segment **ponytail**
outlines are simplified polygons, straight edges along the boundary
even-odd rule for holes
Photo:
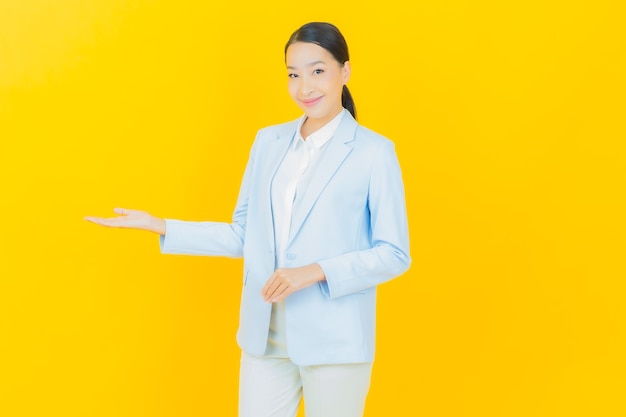
[[[356,115],[356,110],[354,102],[350,92],[348,88],[345,84],[343,87],[342,96],[342,106],[348,110],[351,114],[356,121],[357,116]]]

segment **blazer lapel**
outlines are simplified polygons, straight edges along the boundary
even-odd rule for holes
[[[265,192],[259,193],[265,200],[262,205],[267,214],[266,218],[270,224],[268,230],[273,231],[275,219],[273,215],[271,199],[271,184],[276,173],[290,146],[298,124],[298,120],[286,124],[276,133],[276,137],[272,140],[268,141],[267,151],[263,156],[263,160],[259,162],[264,166],[261,171],[259,177],[265,179]],[[269,242],[270,247],[275,249],[275,237],[273,232],[268,234]]]
[[[293,138],[298,121],[290,122],[277,132],[275,140],[269,141],[267,152],[265,156],[265,160],[260,163],[264,163],[264,169],[262,173],[263,177],[268,179],[268,186],[270,186],[277,171],[279,166],[286,154]]]
[[[352,147],[348,144],[355,140],[355,136],[357,123],[351,115],[347,111],[343,119],[333,137],[328,144],[328,148],[324,152],[315,171],[308,187],[301,199],[297,199],[293,208],[290,232],[290,241],[294,238],[305,221],[309,213],[322,192],[335,173],[352,150]]]

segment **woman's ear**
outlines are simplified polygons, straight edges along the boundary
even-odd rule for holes
[[[346,84],[350,78],[351,72],[350,62],[349,61],[345,61],[343,65],[342,71],[343,77],[343,83]]]

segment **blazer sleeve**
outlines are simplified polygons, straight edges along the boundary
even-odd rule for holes
[[[243,177],[236,206],[231,223],[206,221],[202,222],[185,221],[170,219],[166,219],[166,234],[160,238],[160,249],[162,254],[176,254],[232,257],[236,258],[243,256],[243,248],[246,230],[246,225],[251,177],[255,160],[257,139],[251,149],[249,159]]]
[[[393,143],[385,139],[373,163],[369,185],[368,207],[370,212],[371,248],[347,253],[317,262],[325,273],[326,281],[320,282],[321,289],[326,296],[332,299],[364,290],[389,280],[405,272],[410,265],[408,225],[403,180]]]

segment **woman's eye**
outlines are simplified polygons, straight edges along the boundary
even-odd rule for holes
[[[291,73],[289,73],[288,76],[290,78],[297,78],[297,74]]]
[[[312,72],[315,74],[320,74],[324,72],[324,70],[322,69],[317,69]]]

